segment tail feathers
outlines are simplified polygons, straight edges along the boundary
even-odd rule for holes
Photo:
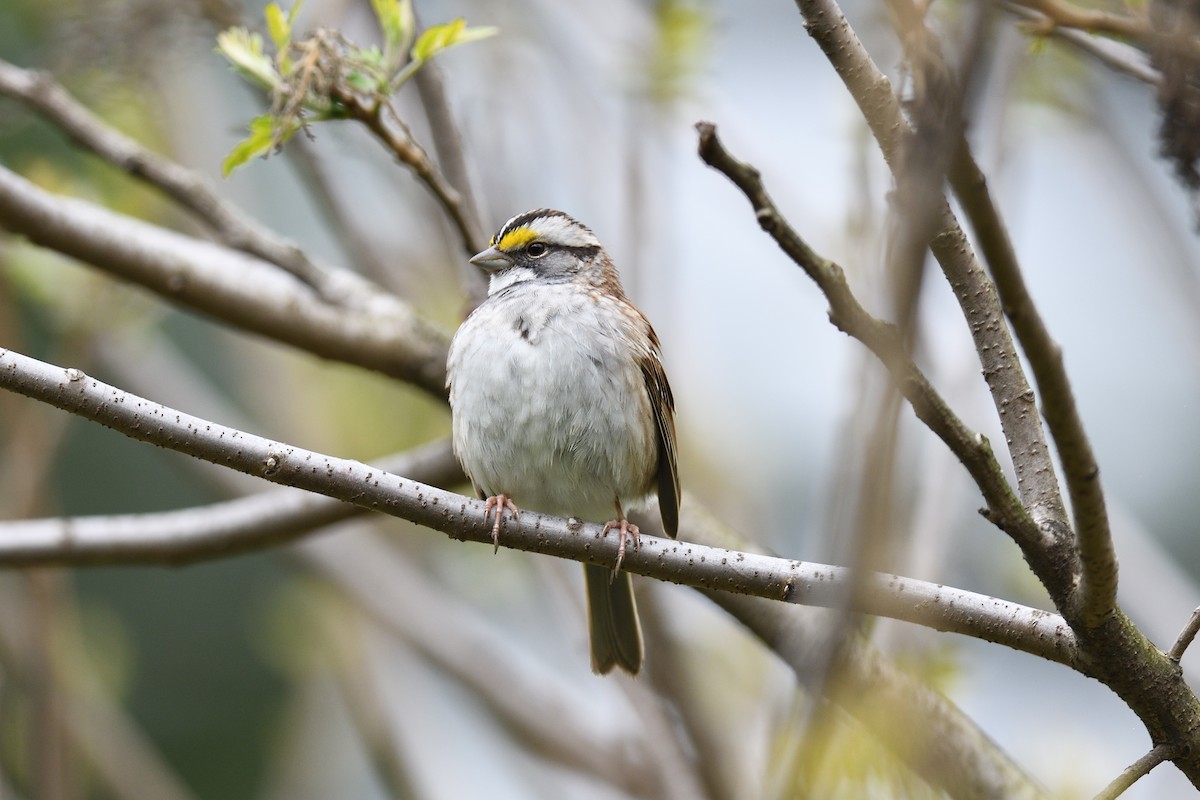
[[[643,658],[642,636],[629,574],[621,571],[614,576],[609,568],[584,564],[593,672],[605,675],[617,665],[634,676],[639,672]]]

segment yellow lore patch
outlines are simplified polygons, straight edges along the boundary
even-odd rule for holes
[[[538,234],[531,228],[527,226],[523,226],[507,232],[500,239],[494,246],[502,252],[506,252],[517,249],[538,238]]]

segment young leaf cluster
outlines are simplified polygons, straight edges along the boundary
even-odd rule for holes
[[[334,99],[337,90],[347,88],[379,105],[399,89],[428,61],[449,47],[494,36],[499,31],[491,26],[467,27],[464,19],[429,27],[418,35],[410,0],[370,0],[382,34],[382,49],[375,45],[359,47],[335,32],[319,29],[298,39],[295,24],[302,0],[298,0],[286,13],[276,1],[268,4],[264,12],[267,33],[275,54],[269,54],[262,35],[237,26],[219,34],[217,49],[242,76],[271,95],[271,110],[249,121],[249,135],[236,145],[224,160],[222,170],[225,176],[255,157],[266,157],[284,145],[294,134],[312,124],[346,116],[340,103]]]

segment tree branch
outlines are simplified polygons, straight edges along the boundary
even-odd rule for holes
[[[1176,664],[1180,662],[1187,649],[1192,643],[1197,633],[1200,629],[1200,608],[1196,608],[1193,612],[1188,621],[1168,653],[1168,658]]]
[[[378,290],[353,273],[320,266],[311,261],[297,245],[250,221],[245,212],[232,206],[212,192],[198,174],[150,150],[108,125],[76,100],[47,74],[21,69],[0,59],[0,94],[19,101],[62,129],[75,143],[131,175],[155,187],[205,223],[223,243],[283,268],[316,291],[324,300],[336,304],[361,305]]]
[[[448,217],[458,234],[463,252],[470,257],[484,248],[484,239],[475,220],[459,192],[448,183],[400,119],[389,102],[377,100],[368,101],[348,87],[338,84],[333,87],[331,96],[345,111],[349,117],[361,123],[387,147],[400,162],[408,166],[433,195]]]
[[[1012,0],[999,4],[1008,12],[1025,19],[1035,36],[1052,36],[1065,42],[1114,70],[1156,87],[1161,83],[1162,74],[1152,66],[1147,55],[1129,44],[1097,36],[1082,30],[1057,26],[1048,17]]]
[[[1076,584],[1081,567],[1045,437],[1035,408],[1035,397],[1022,370],[993,287],[976,261],[969,243],[947,204],[944,208],[942,230],[930,243],[968,322],[1002,426],[1007,437],[1022,502],[1047,535],[1042,547],[1022,548],[1027,560],[1079,637],[1080,660],[1100,680],[1121,697],[1138,716],[1155,742],[1170,742],[1178,746],[1174,762],[1195,786],[1200,786],[1200,702],[1179,674],[1178,668],[1146,638],[1118,608],[1091,626],[1079,612]],[[887,81],[858,40],[833,0],[796,0],[808,30],[852,93],[894,174],[900,168],[901,147],[912,134]],[[1101,554],[1099,574],[1104,574]]]
[[[1142,39],[1152,31],[1145,18],[1080,7],[1064,0],[1013,0],[1016,4],[1026,7],[1043,15],[1051,27],[1063,27],[1090,31],[1096,33],[1106,33],[1134,39]]]
[[[457,539],[491,543],[491,528],[483,503],[352,461],[319,454],[268,440],[173,410],[104,384],[76,370],[59,368],[0,348],[0,386],[106,425],[134,439],[151,443],[277,483],[303,489],[431,527]],[[164,563],[230,551],[234,547],[264,546],[295,535],[298,526],[315,527],[348,514],[318,500],[302,501],[289,492],[276,500],[255,498],[217,505],[211,513],[184,512],[126,517],[4,523],[0,564]],[[981,595],[876,572],[865,581],[860,610],[1000,643],[1064,664],[1074,664],[1073,636],[1058,616]],[[632,572],[693,587],[714,588],[806,605],[831,606],[840,602],[849,577],[844,568],[795,561],[643,535],[641,549],[625,556],[622,567]],[[612,567],[616,562],[617,538],[602,536],[602,527],[526,512],[517,520],[507,519],[500,539],[506,547]],[[259,532],[263,514],[281,517],[271,530]],[[237,542],[242,533],[255,541]]]
[[[1114,800],[1130,788],[1138,780],[1146,775],[1164,761],[1172,758],[1177,748],[1164,744],[1159,744],[1128,767],[1102,791],[1096,795],[1095,800]]]
[[[973,158],[966,140],[960,140],[948,179],[970,222],[993,277],[1005,313],[1028,360],[1041,396],[1041,409],[1057,447],[1072,507],[1081,574],[1076,602],[1082,623],[1091,627],[1097,625],[1116,608],[1117,562],[1098,466],[1079,414],[1063,361],[1061,348],[1053,341],[1027,289],[1010,238],[987,188],[986,179]]]
[[[143,286],[172,301],[244,329],[325,357],[372,369],[407,381],[443,401],[445,397],[445,357],[449,336],[419,318],[407,304],[383,292],[371,296],[368,305],[348,314],[346,308],[328,304],[300,282],[250,256],[119,214],[81,200],[52,195],[0,166],[0,226],[42,245]]]
[[[835,326],[865,344],[885,365],[919,418],[941,439],[966,467],[983,495],[989,517],[1026,549],[1037,549],[1042,541],[1041,534],[1008,484],[986,438],[972,431],[958,418],[928,381],[907,352],[901,335],[895,327],[870,315],[853,295],[840,266],[818,255],[782,217],[768,194],[756,169],[734,158],[724,147],[711,123],[699,123],[699,154],[705,162],[729,178],[749,199],[759,223],[789,257],[809,275],[825,295],[830,305],[830,319]]]
[[[0,522],[0,566],[68,565],[79,566],[150,564],[177,566],[285,545],[325,527],[366,513],[367,509],[302,490],[289,488],[203,506],[173,511],[127,515],[67,517]],[[440,441],[379,462],[377,469],[440,486],[452,486],[466,481],[447,441]]]
[[[1017,477],[1017,490],[1030,515],[1046,532],[1047,540],[1069,545],[1069,530],[1064,506],[1043,430],[1034,409],[1034,395],[1024,374],[1013,343],[1005,325],[996,292],[975,257],[971,245],[946,202],[942,202],[940,230],[929,244],[966,317],[1007,441]],[[808,31],[852,94],[894,175],[899,175],[904,166],[903,147],[913,134],[888,81],[854,33],[834,0],[796,0]],[[1024,555],[1055,598],[1063,598],[1070,592],[1072,575],[1062,573],[1062,554],[1048,554],[1048,548],[1023,548]]]

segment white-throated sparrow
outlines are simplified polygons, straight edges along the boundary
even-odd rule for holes
[[[677,473],[673,399],[662,364],[658,338],[644,315],[625,296],[614,264],[590,229],[562,212],[539,208],[511,218],[492,239],[490,247],[469,260],[490,274],[489,295],[462,324],[449,347],[448,370],[454,451],[477,491],[497,514],[492,538],[498,542],[500,521],[506,507],[515,515],[518,507],[600,523],[619,532],[622,555],[627,536],[637,543],[638,529],[625,519],[625,506],[657,493],[664,530],[674,538],[678,525],[679,485]],[[585,565],[593,671],[603,674],[618,666],[636,675],[642,663],[642,640],[629,574],[618,570],[615,575],[595,565]]]

